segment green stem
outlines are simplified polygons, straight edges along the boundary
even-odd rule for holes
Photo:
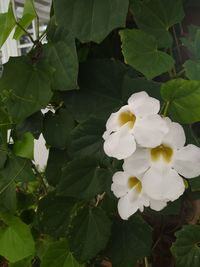
[[[28,35],[28,36],[33,44],[35,44],[35,42],[30,33],[25,29],[24,28],[21,24],[20,26],[20,23],[16,21],[16,25],[22,30],[23,30],[26,35]]]
[[[185,70],[183,68],[182,70],[178,72],[176,76],[177,78],[181,76],[185,73]]]
[[[37,175],[39,179],[44,190],[45,196],[48,192],[48,189],[45,183],[43,175],[38,171],[36,166],[33,164],[32,163],[32,167]]]
[[[165,117],[166,117],[170,103],[168,100],[165,105],[165,107],[162,115]]]
[[[173,77],[171,78],[176,77],[176,72],[175,65],[172,69],[172,73]],[[173,59],[173,52],[171,46],[170,48],[169,51],[170,49],[170,54]]]
[[[159,114],[162,115],[163,111],[164,113],[165,103],[163,103],[160,110]]]
[[[144,259],[145,267],[149,267],[148,260],[146,256]]]
[[[40,35],[39,40],[39,41],[43,41],[42,40],[45,36],[46,35],[46,31],[45,31]]]
[[[176,45],[177,50],[180,63],[182,63],[182,58],[180,49],[178,39],[176,33],[175,28],[173,25],[172,29],[174,37],[174,38]]]

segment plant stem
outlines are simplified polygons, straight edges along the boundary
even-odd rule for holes
[[[149,267],[148,260],[146,256],[144,259],[145,267]]]
[[[35,42],[30,33],[26,30],[24,28],[21,24],[20,26],[20,23],[16,21],[16,25],[21,29],[23,30],[25,34],[27,34],[33,44],[35,44]]]
[[[173,25],[172,29],[174,37],[174,39],[176,44],[179,60],[181,65],[182,61],[182,58],[180,49],[178,39],[176,33],[175,28]]]
[[[182,70],[178,72],[176,76],[177,78],[181,76],[185,73],[185,70],[183,68]]]
[[[39,31],[40,33],[39,28],[39,19],[38,14],[36,18],[37,32],[37,40],[39,40]]]
[[[175,77],[176,77],[176,70],[175,65],[172,69],[172,78]],[[169,51],[172,58],[173,58],[173,52],[171,46],[169,50]]]
[[[45,196],[48,192],[48,189],[45,183],[43,175],[38,171],[36,166],[33,164],[32,163],[32,167],[37,175],[39,179],[44,190]]]
[[[95,208],[96,207],[99,205],[100,201],[102,201],[106,194],[106,192],[103,193],[100,195],[101,194],[97,195],[97,200],[95,204]]]
[[[47,33],[45,30],[39,37],[39,41],[43,41],[42,40],[45,36]]]
[[[170,102],[168,100],[165,105],[164,111],[162,115],[165,117],[166,117],[168,110]]]

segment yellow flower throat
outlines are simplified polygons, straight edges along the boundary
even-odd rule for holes
[[[161,145],[156,147],[152,149],[151,150],[151,157],[152,161],[159,161],[162,156],[162,158],[163,160],[168,163],[171,161],[173,154],[173,150],[172,148],[162,144]]]
[[[128,183],[128,187],[131,189],[135,187],[135,188],[138,193],[140,193],[142,189],[142,185],[140,181],[137,177],[129,177]]]
[[[120,126],[122,126],[127,123],[129,123],[129,127],[132,128],[133,128],[134,125],[136,120],[136,116],[132,113],[129,111],[124,111],[126,112],[122,112],[119,116],[119,122]]]

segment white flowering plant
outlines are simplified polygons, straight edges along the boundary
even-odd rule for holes
[[[198,1],[186,0],[47,0],[37,1],[31,0],[19,1],[8,1],[8,11],[0,14],[0,47],[6,52],[12,38],[17,42],[22,42],[28,38],[32,45],[29,51],[22,50],[23,55],[12,57],[1,65],[0,94],[0,266],[9,267],[200,267],[200,261],[200,52],[200,27],[191,23],[199,25],[200,7]],[[51,8],[46,30],[41,33],[41,26],[44,22],[42,13],[37,10],[46,10],[48,3]],[[35,24],[36,34],[32,34],[29,26]],[[15,13],[13,2],[20,6]],[[0,10],[5,7],[0,3]]]

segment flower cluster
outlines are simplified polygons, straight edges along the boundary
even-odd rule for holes
[[[166,117],[159,116],[160,104],[158,100],[149,96],[146,92],[140,92],[132,95],[128,100],[128,104],[120,108],[116,113],[112,113],[106,124],[106,130],[103,136],[104,140],[104,151],[108,156],[124,160],[123,167],[123,171],[116,172],[113,177],[113,181],[111,189],[116,197],[119,198],[118,207],[118,212],[122,219],[127,219],[139,209],[142,213],[145,207],[149,207],[157,211],[163,209],[169,201],[173,201],[180,197],[185,190],[184,178],[192,178],[197,177],[200,173],[200,148],[192,144],[185,146],[186,139],[184,131],[182,126]]]

